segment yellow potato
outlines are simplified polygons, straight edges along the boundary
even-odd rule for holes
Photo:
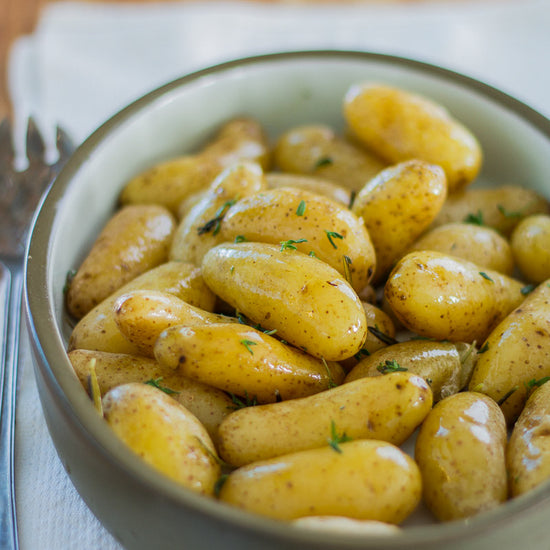
[[[129,342],[133,344],[143,356],[153,357],[153,348],[156,340],[162,331],[171,326],[180,325],[190,325],[237,322],[236,318],[209,312],[193,306],[174,295],[163,291],[145,290],[134,290],[119,296],[113,306],[115,321],[119,330]]]
[[[379,350],[361,360],[347,375],[345,381],[347,383],[366,377],[378,377],[385,374],[402,370],[419,376],[426,380],[432,390],[434,403],[456,393],[466,386],[468,382],[477,357],[476,350],[470,345],[459,343],[441,342],[422,340],[410,340],[392,345]]]
[[[365,340],[367,327],[365,313],[361,302],[347,281],[335,270],[326,263],[287,247],[260,243],[250,243],[218,245],[205,255],[202,266],[204,280],[214,293],[241,312],[254,322],[269,330],[277,330],[277,336],[317,357],[332,361],[342,360],[357,353]]]
[[[545,378],[538,382],[543,384],[537,389],[536,385],[514,427],[507,448],[507,461],[510,495],[516,496],[530,491],[550,479],[550,440],[548,436],[550,432],[550,384],[544,383],[549,379]]]
[[[137,276],[167,260],[169,248],[175,228],[175,220],[171,213],[161,206],[153,205],[131,205],[117,211],[107,223],[95,241],[91,249],[70,282],[66,297],[67,310],[76,318],[81,318],[94,307],[114,292]]]
[[[218,443],[218,428],[224,418],[236,408],[232,400],[225,392],[184,376],[179,370],[166,367],[149,358],[124,354],[85,350],[72,350],[68,355],[74,370],[84,388],[88,391],[89,386],[91,361],[94,360],[94,366],[99,388],[101,395],[120,385],[132,382],[150,383],[163,388],[174,399],[184,406],[199,419],[206,429],[214,442]]]
[[[154,203],[163,205],[176,214],[181,202],[191,195],[207,187],[222,170],[239,161],[259,162],[266,170],[269,165],[269,150],[266,137],[259,123],[252,119],[244,117],[231,120],[223,126],[212,141],[200,153],[180,157],[160,163],[134,177],[125,186],[120,195],[121,204],[136,203]]]
[[[178,226],[172,241],[169,256],[170,260],[184,261],[200,265],[204,254],[211,248],[224,240],[220,232],[222,221],[231,207],[238,199],[255,193],[267,187],[260,164],[242,162],[233,165],[223,171],[212,183],[207,194],[196,204],[182,220]]]
[[[141,383],[129,383],[117,387],[108,392],[102,400],[105,419],[120,439],[148,464],[180,484],[200,494],[213,495],[215,484],[220,474],[220,467],[216,459],[216,452],[207,431],[193,414],[159,389]]]
[[[427,416],[419,431],[415,448],[415,459],[422,474],[424,502],[438,520],[445,521],[470,517],[493,508],[505,501],[507,497],[507,486],[505,452],[507,435],[505,420],[497,404],[485,395],[472,392],[461,392],[441,400]]]
[[[475,188],[469,189],[449,195],[439,214],[433,224],[433,227],[455,222],[467,222],[486,225],[496,230],[507,238],[514,228],[524,217],[534,214],[550,212],[548,201],[534,190],[514,185],[504,185],[494,188]]]
[[[312,175],[333,181],[355,192],[362,188],[365,183],[387,165],[380,158],[338,135],[330,127],[323,125],[309,125],[294,128],[283,134],[277,141],[274,152],[274,162],[282,171],[290,173]]]
[[[525,218],[517,225],[512,234],[511,239],[511,248],[513,252],[513,256],[522,274],[530,281],[538,283],[550,278],[550,215],[534,215]]]
[[[481,167],[482,161],[482,151],[477,139],[442,106],[429,99],[405,90],[374,83],[351,86],[344,99],[344,116],[351,130],[361,142],[389,163],[396,163],[415,158],[441,166],[445,172],[450,192],[464,187],[475,179]]]
[[[229,475],[222,487],[219,496],[221,500],[245,510],[277,519],[290,520],[313,515],[334,515],[399,524],[415,509],[419,502],[421,493],[421,481],[418,468],[412,459],[398,448],[389,443],[372,440],[358,440],[338,444],[336,449],[328,446],[299,452],[245,466],[236,470]]]
[[[114,315],[114,305],[118,297],[134,290],[160,290],[173,294],[189,304],[202,309],[212,311],[216,298],[204,282],[200,268],[184,262],[167,262],[137,277],[122,287],[116,292],[101,302],[79,321],[72,331],[69,342],[68,350],[77,349],[88,349],[139,355],[140,351],[136,346],[126,339],[117,327]]]
[[[427,383],[420,377],[402,372],[398,372],[382,377],[363,378],[304,398],[240,409],[227,417],[220,426],[220,444],[218,448],[221,457],[230,464],[238,466],[299,451],[323,446],[338,434],[353,439],[374,439],[401,445],[424,419],[432,407],[432,393]]]
[[[292,187],[316,193],[326,197],[347,206],[351,204],[352,195],[349,189],[330,180],[314,176],[279,172],[270,172],[265,174],[268,189],[278,189],[282,187]]]
[[[327,389],[332,385],[341,383],[344,377],[343,371],[338,363],[323,362],[287,345],[256,329],[242,324],[220,324],[189,327],[173,327],[166,330],[159,336],[154,349],[155,357],[159,363],[173,369],[179,369],[184,375],[241,397],[247,397],[260,403],[266,403],[306,396]]]
[[[483,341],[497,324],[524,300],[524,296],[521,291],[524,285],[518,281],[492,270],[485,269],[465,260],[433,251],[420,251],[409,253],[399,261],[390,274],[385,285],[385,295],[394,313],[408,329],[422,336],[435,339],[470,343],[476,341]]]
[[[222,222],[219,236],[222,241],[234,241],[238,236],[248,241],[276,244],[292,239],[304,242],[295,242],[296,249],[306,254],[313,252],[316,257],[330,265],[344,276],[356,291],[362,290],[368,283],[374,272],[376,262],[375,253],[370,237],[361,219],[356,216],[346,207],[321,195],[293,188],[283,188],[261,192],[241,199],[228,211]]]
[[[441,208],[446,198],[447,190],[445,175],[440,167],[417,160],[410,160],[385,169],[367,183],[359,192],[351,209],[357,216],[362,217],[371,237],[376,253],[376,272],[374,280],[379,281],[413,242],[426,230]]]
[[[550,280],[546,280],[535,289],[518,308],[511,312],[491,333],[482,347],[484,353],[480,354],[469,385],[470,390],[481,392],[491,397],[500,404],[508,423],[512,423],[520,414],[527,397],[527,385],[532,379],[537,380],[550,375],[550,349],[548,342],[550,335]]]
[[[495,230],[487,226],[481,226],[476,224],[455,222],[433,228],[421,237],[410,247],[409,251],[420,250],[433,250],[463,258],[480,266],[500,272],[507,275],[512,275],[514,268],[514,259],[511,246],[505,238]]]

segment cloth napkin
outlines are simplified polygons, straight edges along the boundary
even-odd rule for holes
[[[34,33],[17,40],[10,54],[9,81],[17,128],[25,127],[27,116],[33,113],[47,141],[51,140],[57,123],[79,144],[99,125],[126,104],[155,87],[191,71],[229,59],[274,51],[323,48],[358,49],[407,56],[444,66],[494,85],[550,116],[550,0],[482,0],[457,2],[345,5],[256,4],[252,2],[192,2],[157,4],[96,4],[69,2],[48,5]],[[109,550],[121,548],[92,515],[74,489],[52,446],[41,411],[25,339],[22,351],[16,438],[16,488],[21,550]],[[24,157],[24,145],[14,132],[17,152]]]

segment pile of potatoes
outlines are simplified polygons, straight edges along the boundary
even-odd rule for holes
[[[533,191],[513,184],[470,188],[482,168],[482,151],[476,138],[441,106],[409,91],[375,83],[351,86],[343,100],[344,135],[320,123],[291,128],[271,144],[259,122],[246,116],[229,120],[201,150],[154,166],[125,184],[120,195],[120,207],[105,226],[83,263],[68,279],[65,304],[74,324],[67,351],[76,374],[101,414],[121,439],[150,465],[189,489],[252,512],[312,528],[391,534],[423,502],[439,521],[467,518],[490,509],[541,484],[550,474],[550,384],[544,384],[550,377],[550,218],[548,201]],[[413,454],[400,447],[416,437]]]

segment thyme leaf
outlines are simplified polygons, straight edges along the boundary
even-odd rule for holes
[[[400,366],[396,360],[386,360],[384,363],[377,366],[377,369],[380,373],[385,374],[397,372],[403,372],[408,371],[408,369]]]
[[[334,420],[331,420],[331,435],[328,441],[330,447],[339,453],[342,453],[342,450],[340,446],[341,443],[344,443],[352,440],[346,433],[338,434]]]
[[[340,234],[334,231],[325,230],[325,232],[329,241],[335,250],[336,249],[338,248],[334,241],[332,240],[335,238],[339,239],[343,239],[344,237]]]
[[[169,395],[177,394],[180,393],[180,392],[164,386],[159,383],[163,380],[163,377],[161,377],[154,379],[150,379],[144,382],[146,384],[154,387],[160,390]]]

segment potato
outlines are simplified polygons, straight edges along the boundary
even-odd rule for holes
[[[178,483],[200,494],[213,495],[215,484],[220,474],[220,467],[216,459],[216,452],[208,433],[193,414],[159,389],[141,383],[129,383],[117,387],[109,391],[102,400],[105,419],[120,439],[148,464]]]
[[[312,175],[333,181],[353,191],[357,191],[363,187],[365,183],[385,167],[386,163],[375,155],[338,135],[329,127],[325,125],[309,125],[292,128],[278,138],[274,151],[274,162],[282,171],[290,173]]]
[[[88,254],[70,282],[66,296],[66,302],[69,313],[77,318],[81,318],[98,304],[114,292],[137,276],[167,260],[169,248],[175,228],[175,220],[171,213],[161,206],[153,205],[132,205],[118,210],[106,224],[97,238]]]
[[[121,193],[120,200],[122,204],[135,203],[147,203],[162,204],[176,215],[180,203],[190,195],[207,187],[222,170],[239,161],[259,162],[266,170],[269,165],[269,150],[266,137],[259,123],[251,118],[242,117],[228,121],[218,132],[213,141],[206,145],[200,153],[180,157],[160,163],[134,177],[126,184]]]
[[[120,385],[132,382],[150,383],[166,390],[171,397],[187,408],[190,412],[194,414],[207,430],[213,442],[217,444],[218,440],[218,429],[222,419],[235,409],[235,405],[232,400],[225,392],[184,376],[179,370],[165,367],[154,360],[149,358],[131,355],[87,350],[72,350],[68,355],[74,370],[84,388],[88,391],[91,360],[95,361],[95,371],[101,395]]]
[[[364,145],[391,164],[415,158],[441,166],[446,174],[449,191],[453,192],[468,185],[476,178],[482,163],[482,151],[477,139],[442,106],[429,99],[405,90],[374,83],[351,85],[344,99],[344,116],[351,130]]]
[[[249,463],[312,448],[322,447],[338,433],[352,439],[372,439],[385,441],[398,445],[402,444],[425,418],[432,406],[432,393],[428,385],[422,378],[408,373],[398,372],[382,377],[364,378],[304,398],[240,409],[228,416],[221,424],[219,452],[224,461],[236,466],[242,466]]]
[[[374,273],[376,261],[374,248],[369,235],[361,219],[356,216],[346,207],[321,195],[293,188],[282,188],[274,190],[263,191],[240,199],[227,213],[222,222],[219,236],[222,241],[233,241],[239,236],[247,241],[276,244],[293,239],[300,242],[295,242],[296,249],[307,254],[313,252],[316,257],[326,262],[343,275],[358,293],[367,285]]]
[[[385,374],[402,370],[419,376],[426,380],[432,390],[434,402],[456,393],[466,386],[468,382],[477,357],[476,349],[468,344],[419,340],[411,340],[394,344],[379,350],[364,358],[347,374],[345,381],[347,383],[366,377],[378,377]]]
[[[527,384],[532,380],[538,380],[550,375],[550,348],[548,344],[550,335],[550,279],[539,285],[532,293],[527,296],[524,302],[507,316],[491,333],[482,347],[484,353],[480,354],[469,385],[470,390],[485,393],[499,403],[509,424],[516,420],[524,406],[527,396]]]
[[[538,389],[534,384],[534,390],[528,399],[522,412],[514,426],[507,448],[507,463],[510,494],[514,497],[527,492],[539,486],[550,478],[550,441],[548,437],[550,430],[550,384],[544,383],[548,380],[544,378],[536,383],[543,383]]]
[[[514,259],[511,246],[505,238],[492,228],[475,224],[455,222],[436,227],[426,233],[421,237],[410,247],[408,251],[423,250],[433,250],[463,258],[480,266],[508,275],[512,275],[514,268]]]
[[[538,283],[550,278],[550,215],[540,215],[527,216],[517,225],[512,234],[511,239],[511,247],[515,261],[521,272],[528,280],[533,282]]]
[[[330,180],[318,177],[306,175],[280,172],[269,172],[265,174],[267,185],[269,189],[278,189],[282,187],[292,187],[319,194],[337,202],[345,206],[349,207],[352,199],[352,194],[349,189]]]
[[[139,349],[125,338],[116,325],[114,314],[114,305],[118,297],[134,290],[160,290],[173,294],[191,305],[207,310],[212,310],[215,303],[215,297],[203,280],[200,268],[184,262],[167,262],[145,273],[131,281],[100,303],[78,322],[71,334],[68,349],[87,349],[107,351],[118,353],[140,354]]]
[[[237,322],[236,318],[209,312],[193,306],[174,295],[166,292],[150,290],[135,290],[123,294],[117,298],[113,306],[115,322],[118,328],[125,338],[137,348],[140,354],[153,358],[153,348],[156,340],[162,331],[171,326],[180,325],[190,326],[201,324]]]
[[[469,343],[484,340],[495,326],[509,313],[523,301],[524,297],[521,291],[524,285],[518,281],[492,270],[485,269],[465,260],[433,251],[420,251],[410,253],[400,260],[390,274],[385,285],[385,295],[394,313],[408,329],[422,336],[435,339]]]
[[[292,524],[302,529],[306,529],[320,533],[336,533],[343,537],[351,535],[372,536],[382,536],[399,534],[401,531],[399,527],[393,524],[371,520],[360,520],[339,516],[306,516],[301,518],[295,519]]]
[[[387,168],[372,179],[359,191],[352,208],[353,213],[362,218],[370,234],[376,253],[376,272],[374,282],[380,281],[399,258],[416,239],[426,230],[441,208],[446,198],[447,190],[445,175],[440,167],[416,160],[411,160]]]
[[[173,239],[169,255],[170,260],[189,262],[199,266],[207,250],[224,240],[220,232],[221,223],[230,208],[238,199],[255,193],[267,187],[260,165],[253,163],[240,163],[233,165],[223,171],[212,183],[207,193],[189,212],[183,219],[178,226]]]
[[[336,270],[320,260],[301,253],[287,246],[245,242],[245,243],[218,245],[205,255],[202,266],[204,280],[214,293],[241,312],[254,322],[269,330],[277,330],[277,336],[317,357],[332,361],[342,360],[357,353],[365,340],[367,327],[365,313],[361,302],[348,282],[344,280]]]
[[[534,190],[514,185],[503,185],[495,188],[472,188],[449,195],[439,214],[432,224],[434,227],[455,222],[467,222],[485,225],[494,229],[506,237],[510,236],[514,228],[524,217],[534,214],[550,212],[548,201]]]
[[[416,441],[415,458],[422,475],[424,500],[427,506],[439,520],[444,521],[470,517],[493,508],[507,499],[505,452],[507,434],[505,420],[497,404],[485,395],[471,392],[462,392],[446,398],[439,402],[428,415],[421,427]]]
[[[154,349],[155,357],[162,365],[179,370],[187,376],[239,396],[245,396],[260,403],[266,403],[314,394],[342,381],[344,376],[339,363],[323,362],[282,343],[271,336],[247,325],[222,323],[189,327],[174,327],[167,329],[159,336]]]
[[[248,511],[282,520],[290,520],[313,515],[335,515],[358,519],[373,520],[396,524],[402,522],[418,505],[421,493],[421,481],[418,468],[410,457],[391,444],[374,440],[359,440],[336,444],[334,448],[328,446],[299,452],[251,464],[233,471],[227,478],[221,489],[219,498],[223,501]]]

